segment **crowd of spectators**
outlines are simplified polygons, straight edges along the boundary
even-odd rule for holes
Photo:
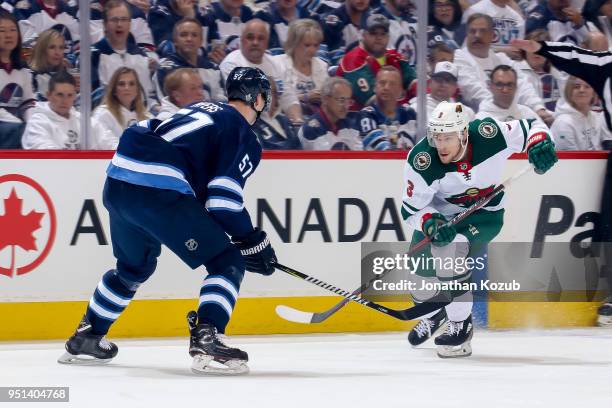
[[[343,150],[407,150],[425,136],[416,133],[416,113],[421,108],[428,114],[441,101],[462,101],[471,118],[493,117],[500,120],[527,119],[541,120],[550,126],[559,150],[599,150],[612,136],[606,129],[597,96],[586,82],[557,70],[542,55],[521,51],[510,44],[515,39],[569,42],[594,51],[612,50],[612,0],[430,0],[427,36],[428,56],[419,58],[416,51],[417,25],[415,0],[250,0],[152,0],[91,0],[90,12],[92,113],[88,147],[80,130],[79,109],[80,54],[79,11],[76,0],[0,0],[0,148],[49,149],[115,149],[124,128],[153,116],[165,120],[181,108],[201,99],[225,102],[224,79],[235,66],[259,67],[274,81],[271,107],[253,127],[265,149]],[[426,107],[416,106],[416,60],[428,64]]]

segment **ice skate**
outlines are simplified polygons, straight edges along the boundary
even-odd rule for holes
[[[66,352],[58,358],[58,363],[65,364],[92,365],[104,364],[109,362],[118,354],[118,348],[114,343],[110,342],[101,335],[96,335],[91,333],[92,327],[84,316],[74,334],[69,338],[65,344]]]
[[[414,347],[419,346],[438,333],[442,329],[447,320],[445,309],[443,308],[433,316],[429,318],[422,319],[408,334],[408,342]]]
[[[597,324],[601,327],[608,327],[612,328],[612,299],[607,299],[606,303],[602,304],[598,309]]]
[[[472,316],[470,315],[466,320],[459,322],[448,321],[445,333],[435,338],[435,343],[437,347],[437,353],[439,357],[446,358],[467,357],[472,354],[471,341],[473,334]]]
[[[187,318],[190,331],[190,344],[189,353],[193,358],[191,369],[193,373],[200,374],[225,375],[236,375],[248,373],[249,369],[247,365],[248,359],[247,353],[239,349],[229,347],[222,342],[216,328],[210,324],[203,323],[197,325],[197,314],[194,310],[188,313]]]

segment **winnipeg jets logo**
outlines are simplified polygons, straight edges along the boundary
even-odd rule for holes
[[[185,242],[185,245],[189,251],[195,251],[198,247],[198,243],[195,239],[191,238]]]

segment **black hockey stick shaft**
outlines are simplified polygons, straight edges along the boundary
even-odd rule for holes
[[[451,301],[440,296],[423,303],[420,303],[407,309],[401,310],[391,309],[374,302],[366,300],[357,295],[348,292],[335,286],[278,263],[274,263],[274,267],[283,271],[288,274],[313,284],[343,297],[348,301],[353,301],[362,305],[400,320],[412,320],[439,309]]]
[[[456,225],[467,217],[487,204],[495,197],[510,186],[514,181],[522,176],[534,167],[530,165],[524,168],[511,177],[500,184],[486,196],[482,197],[474,204],[448,221],[446,225]],[[342,308],[354,297],[361,299],[360,295],[375,281],[381,279],[394,269],[388,269],[364,284],[351,293],[344,291],[348,296],[341,295],[345,298],[330,309],[322,312],[313,313],[310,323],[319,323],[325,320]],[[417,307],[423,306],[423,309],[429,309],[423,305],[433,304],[438,306],[420,315],[426,314],[441,307],[440,302],[448,304],[447,299],[442,299],[438,301],[431,299],[430,301],[414,306]],[[426,237],[410,248],[406,255],[410,255],[419,250],[430,242],[430,238]],[[380,306],[387,310],[394,310],[386,308]],[[402,311],[394,311],[401,313]]]

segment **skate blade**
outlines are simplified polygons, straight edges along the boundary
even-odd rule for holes
[[[225,363],[221,363],[214,360],[212,356],[198,355],[193,358],[193,362],[191,368],[192,372],[199,375],[243,375],[249,373],[249,368],[246,361],[240,360],[231,360]]]
[[[101,359],[86,355],[83,354],[79,355],[74,355],[66,352],[58,358],[57,362],[61,364],[78,365],[103,365],[109,363],[113,358],[107,359]]]
[[[600,327],[607,327],[612,328],[612,316],[606,316],[598,315],[597,324]]]
[[[467,342],[463,344],[458,346],[437,346],[437,355],[441,358],[455,358],[468,357],[472,355],[472,350],[470,342]]]

